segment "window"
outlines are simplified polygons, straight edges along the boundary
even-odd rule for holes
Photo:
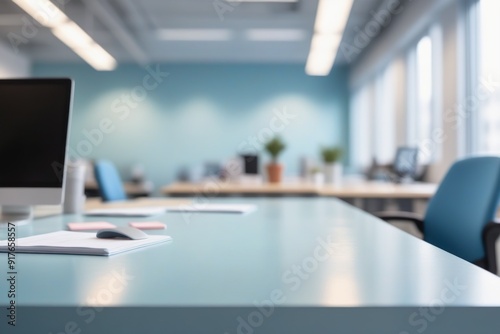
[[[438,148],[432,140],[433,136],[433,132],[436,126],[435,90],[437,86],[435,82],[434,59],[433,41],[431,35],[427,35],[420,39],[409,58],[409,70],[408,97],[409,95],[408,104],[408,136],[407,140],[409,145],[419,147],[419,155],[418,159],[420,164],[428,164],[435,160]]]
[[[358,171],[362,171],[371,166],[374,157],[378,164],[389,164],[393,162],[396,150],[395,137],[396,130],[395,107],[395,84],[392,66],[388,66],[385,70],[378,75],[375,79],[370,80],[360,89],[353,96],[351,106],[351,145],[352,149],[351,156],[351,164]]]
[[[380,75],[377,79],[375,90],[375,107],[376,105],[374,121],[375,130],[373,140],[375,144],[375,157],[378,164],[391,164],[394,160],[396,149],[396,139],[395,98],[395,87],[394,74],[392,66],[388,66]]]
[[[357,172],[361,172],[371,165],[372,155],[373,155],[372,128],[372,107],[373,103],[372,84],[370,82],[354,93],[353,96],[351,106],[350,128],[351,156],[351,164]]]
[[[481,153],[496,154],[500,154],[500,90],[497,83],[500,78],[500,44],[498,40],[498,33],[500,30],[500,21],[497,16],[500,11],[500,1],[496,0],[481,0],[479,4],[479,42],[480,46],[479,59],[479,84],[481,93],[476,95],[480,100],[479,114],[476,131],[478,138],[475,146],[475,150]]]

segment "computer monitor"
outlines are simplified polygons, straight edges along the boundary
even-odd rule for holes
[[[0,80],[0,222],[6,222],[26,220],[31,217],[32,205],[53,205],[62,203],[65,176],[66,156],[68,136],[68,128],[72,103],[73,83],[71,79],[14,79]]]
[[[245,154],[241,155],[244,163],[244,174],[255,175],[259,174],[259,166],[258,155]]]
[[[397,151],[393,169],[395,173],[400,179],[409,178],[413,178],[416,174],[418,163],[418,148],[414,147],[399,147]]]

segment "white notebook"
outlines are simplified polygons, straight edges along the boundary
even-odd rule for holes
[[[55,254],[89,255],[108,256],[148,246],[166,242],[172,240],[171,236],[159,235],[150,235],[147,239],[135,240],[113,239],[98,239],[95,233],[76,232],[66,231],[55,232],[17,239],[16,253],[32,253]],[[8,252],[7,243],[7,239],[0,242],[0,252]]]
[[[210,203],[206,204],[193,204],[183,205],[172,207],[168,207],[165,209],[169,212],[192,212],[215,213],[238,213],[242,214],[249,213],[257,209],[256,205],[248,204],[227,204]]]

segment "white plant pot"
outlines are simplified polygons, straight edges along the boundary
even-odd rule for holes
[[[324,184],[325,177],[323,173],[315,173],[311,175],[311,180],[314,185],[320,186]]]
[[[341,184],[342,180],[343,168],[341,163],[333,163],[329,164],[325,164],[324,169],[325,178],[325,182],[328,184]]]

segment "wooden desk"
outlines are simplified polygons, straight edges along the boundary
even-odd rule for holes
[[[19,268],[17,278],[17,327],[7,326],[6,307],[10,302],[5,289],[0,295],[0,333],[208,333],[292,333],[418,333],[426,323],[425,334],[450,333],[490,333],[500,326],[497,310],[483,306],[500,307],[500,278],[397,229],[364,212],[357,210],[334,198],[254,198],[250,199],[212,199],[214,203],[243,202],[257,205],[257,211],[246,215],[168,213],[155,219],[168,224],[168,230],[148,232],[154,234],[167,234],[173,237],[173,242],[109,257],[65,255],[15,254]],[[77,219],[96,221],[91,217],[59,216],[39,220],[17,228],[17,237],[40,234],[64,229],[67,222]],[[129,219],[107,218],[113,225],[126,226]],[[1,253],[0,258],[5,276],[7,271],[7,254]]]
[[[399,184],[375,182],[365,182],[347,183],[337,186],[326,185],[320,186],[308,183],[289,183],[271,184],[267,183],[259,184],[241,184],[218,181],[213,181],[202,183],[189,183],[177,182],[162,188],[163,194],[170,196],[203,196],[210,197],[236,195],[246,196],[332,196],[342,198],[375,198],[398,199],[428,199],[434,195],[438,185],[425,183],[405,184]]]

